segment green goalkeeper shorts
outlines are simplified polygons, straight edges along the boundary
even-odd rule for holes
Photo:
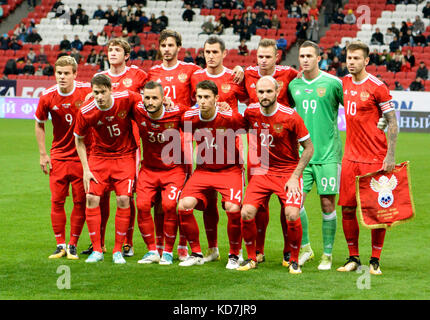
[[[320,195],[324,195],[339,194],[340,174],[341,165],[337,163],[331,163],[329,164],[308,164],[303,173],[303,181],[304,187],[303,189],[305,193],[309,193],[312,189],[313,183],[315,182],[317,186],[317,193]]]

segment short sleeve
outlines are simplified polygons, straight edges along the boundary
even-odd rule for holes
[[[302,142],[310,138],[310,135],[307,129],[303,120],[296,111],[295,113],[294,111],[295,127],[298,142]]]
[[[37,122],[42,123],[46,122],[48,119],[49,115],[49,111],[48,102],[46,96],[42,96],[39,100],[37,108],[34,116]]]
[[[87,122],[84,117],[80,109],[76,117],[76,121],[74,129],[74,135],[79,138],[82,138],[86,136],[89,127]]]
[[[377,87],[374,93],[376,102],[383,113],[389,112],[394,110],[392,102],[392,97],[389,91],[389,90],[385,84],[382,85]]]

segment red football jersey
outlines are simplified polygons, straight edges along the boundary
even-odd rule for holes
[[[92,156],[107,158],[119,158],[133,154],[133,156],[137,147],[132,131],[132,112],[134,107],[142,103],[142,95],[130,91],[112,92],[112,105],[110,108],[103,110],[98,107],[97,102],[93,99],[85,103],[78,114],[74,134],[79,137],[85,137],[91,128],[93,129],[93,145],[90,154]]]
[[[298,149],[299,143],[310,138],[308,131],[302,119],[295,110],[278,103],[276,110],[271,114],[263,114],[259,103],[249,105],[245,111],[244,116],[247,122],[249,137],[249,150],[250,154],[249,158],[253,163],[253,174],[266,174],[282,176],[291,174],[295,169],[300,159]],[[259,166],[255,165],[258,156],[260,161]]]
[[[156,65],[151,68],[148,75],[148,79],[160,83],[163,87],[165,96],[170,98],[175,104],[179,104],[188,107],[192,106],[191,93],[191,75],[197,70],[202,68],[192,63],[186,63],[179,60],[176,65],[170,68],[166,68],[163,64]]]
[[[344,94],[344,103],[346,123],[346,140],[344,157],[348,160],[367,163],[382,163],[386,155],[387,149],[387,140],[384,132],[377,128],[377,123],[382,114],[394,110],[391,102],[392,98],[386,85],[374,76],[370,74],[364,80],[359,83],[354,82],[351,75],[347,75],[342,79]]]
[[[127,90],[139,93],[146,83],[148,78],[148,74],[146,72],[134,65],[129,66],[131,67],[126,66],[124,70],[121,74],[116,75],[112,74],[110,70],[104,71],[98,74],[103,74],[108,76],[111,80],[112,84],[112,91],[123,91]]]
[[[278,83],[281,88],[280,93],[278,97],[278,102],[286,106],[289,106],[288,93],[288,86],[291,81],[297,77],[298,71],[288,66],[276,65],[274,73],[271,76],[276,79]],[[250,66],[245,71],[245,86],[249,96],[250,103],[259,103],[257,96],[256,91],[256,84],[258,80],[262,77],[259,71],[259,66]]]
[[[239,85],[233,82],[233,70],[224,67],[224,71],[217,75],[211,75],[206,69],[202,70],[198,70],[192,74],[191,81],[192,93],[191,95],[194,102],[196,101],[195,94],[196,96],[196,87],[198,83],[204,80],[211,80],[216,84],[218,88],[219,102],[227,102],[234,111],[238,111],[238,101],[244,101],[248,99],[248,95],[243,85]]]
[[[245,127],[245,123],[241,113],[231,111],[221,111],[217,110],[213,118],[209,120],[202,120],[199,109],[193,109],[186,112],[183,117],[183,129],[185,134],[192,133],[196,143],[197,157],[196,159],[197,169],[212,170],[220,170],[236,166],[242,168],[243,162],[236,141],[236,134],[237,130]]]
[[[77,114],[87,95],[92,91],[89,83],[75,81],[73,90],[68,94],[64,94],[59,91],[58,85],[55,85],[45,90],[41,95],[35,115],[36,121],[43,123],[47,121],[50,113],[52,119],[53,129],[53,140],[50,154],[52,159],[57,160],[75,160],[80,161],[75,146],[75,141],[73,133]]]
[[[143,152],[142,166],[152,169],[161,170],[171,169],[179,165],[183,164],[183,156],[182,139],[180,131],[182,118],[185,108],[175,105],[172,109],[168,110],[164,109],[162,116],[157,119],[151,118],[142,104],[133,109],[135,121],[139,128],[140,136],[142,140]],[[171,150],[168,145],[175,149]],[[169,152],[165,153],[168,148]]]

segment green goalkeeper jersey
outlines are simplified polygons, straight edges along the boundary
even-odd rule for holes
[[[309,163],[314,164],[340,163],[342,158],[342,144],[338,128],[338,109],[340,104],[343,105],[343,98],[342,81],[337,77],[320,70],[319,75],[314,79],[309,81],[303,76],[290,82],[288,89],[289,94],[292,105],[302,118],[310,134],[314,147],[314,153],[312,158]]]

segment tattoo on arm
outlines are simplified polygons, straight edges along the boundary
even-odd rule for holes
[[[391,111],[383,114],[388,123],[387,136],[388,147],[387,151],[387,155],[393,158],[394,160],[397,139],[398,133],[398,126],[395,111]]]
[[[296,168],[293,173],[296,177],[300,177],[311,159],[313,155],[314,149],[313,144],[310,138],[300,143],[304,149],[301,156],[298,164]]]

